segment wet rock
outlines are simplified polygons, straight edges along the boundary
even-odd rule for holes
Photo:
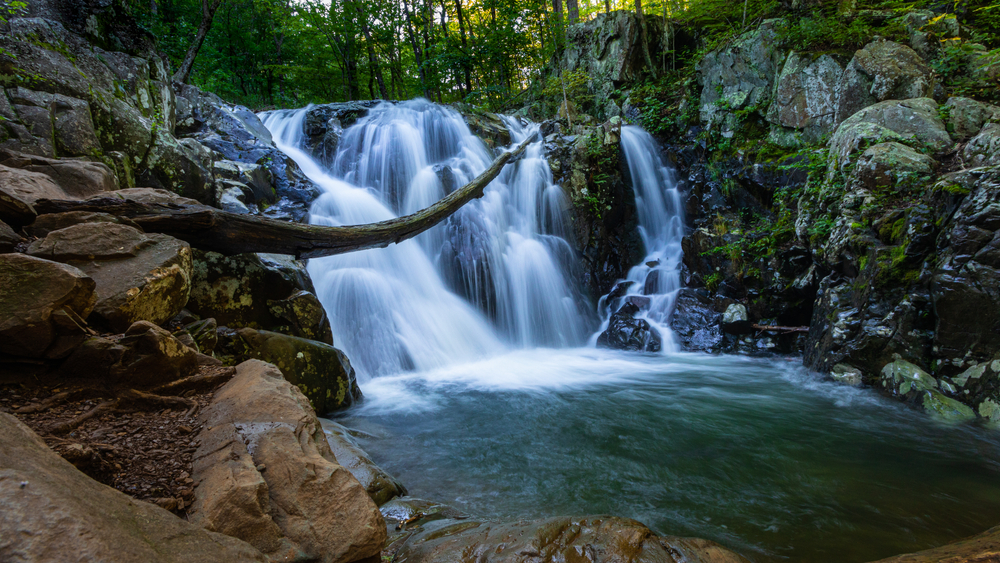
[[[638,319],[634,317],[639,312],[639,308],[631,303],[625,303],[610,318],[608,328],[598,338],[596,346],[622,350],[656,352],[662,348],[661,335],[644,319]]]
[[[198,438],[201,444],[195,455],[192,477],[197,484],[191,522],[203,527],[243,539],[277,560],[287,558],[312,560],[324,563],[361,560],[378,555],[386,538],[384,519],[365,490],[347,469],[337,463],[314,412],[300,391],[284,379],[274,366],[258,361],[250,361],[239,365],[234,378],[217,391],[210,406],[202,414],[204,428]]]
[[[830,375],[835,382],[850,386],[857,387],[863,385],[863,373],[858,369],[852,366],[845,364],[836,364],[831,368]]]
[[[406,495],[407,491],[402,484],[372,461],[369,457],[352,438],[348,429],[335,422],[323,419],[322,426],[332,452],[339,464],[348,469],[351,473],[363,486],[377,506],[383,506],[393,498]]]
[[[493,563],[520,562],[527,556],[540,563],[554,563],[558,561],[641,561],[669,563],[684,561],[704,563],[744,563],[746,559],[710,541],[695,538],[657,537],[648,528],[633,520],[611,517],[598,516],[594,517],[564,517],[504,524],[469,521],[444,521],[442,525],[426,527],[409,538],[396,554],[396,560],[418,563],[487,558]]]
[[[1,552],[25,561],[44,561],[57,559],[70,555],[77,560],[110,561],[141,561],[153,563],[179,563],[191,561],[218,562],[268,562],[267,558],[251,546],[239,540],[204,530],[154,505],[133,499],[86,476],[46,446],[37,435],[11,415],[0,412],[0,505],[5,507],[0,522],[0,536],[5,537]]]
[[[903,398],[910,398],[921,395],[926,391],[938,389],[938,382],[926,372],[917,366],[904,360],[897,360],[884,366],[881,372],[881,384],[892,395]]]
[[[0,353],[38,358],[64,358],[87,337],[84,321],[95,307],[95,281],[75,267],[20,254],[0,254]]]
[[[832,56],[824,55],[814,59],[811,55],[790,52],[777,79],[774,98],[767,112],[767,120],[783,127],[802,130],[804,140],[811,143],[819,141],[822,137],[833,130],[835,123],[834,119],[840,92],[840,79],[843,73],[843,68]]]
[[[950,423],[965,422],[976,419],[976,414],[973,409],[952,398],[946,396],[939,391],[932,389],[924,391],[921,403],[922,408],[934,418],[941,421]]]
[[[316,411],[324,415],[349,406],[361,398],[361,392],[357,384],[354,370],[343,352],[327,344],[283,334],[246,328],[218,330],[219,341],[216,353],[229,359],[230,363],[236,363],[251,359],[259,359],[276,365],[288,380],[297,386],[312,403]]]
[[[845,70],[840,82],[835,121],[841,123],[859,111],[878,102],[889,100],[903,100],[928,97],[932,94],[935,83],[932,70],[917,53],[908,47],[891,41],[877,40],[857,51]]]
[[[914,553],[899,555],[880,560],[875,563],[937,563],[941,562],[956,563],[984,563],[995,557],[997,552],[1000,548],[1000,525],[981,534],[942,546]]]
[[[685,288],[680,291],[676,300],[674,313],[671,318],[671,327],[684,350],[689,351],[717,351],[723,342],[723,334],[720,327],[721,315],[713,309],[709,300],[698,296],[694,290]]]
[[[740,303],[733,303],[728,306],[722,316],[720,321],[720,325],[723,331],[730,334],[748,334],[753,330],[750,323],[746,306]]]
[[[85,223],[48,233],[46,238],[36,242],[28,249],[31,253],[66,261],[93,278],[97,286],[97,302],[93,313],[96,319],[114,331],[123,331],[136,321],[145,320],[159,325],[178,313],[186,304],[191,285],[191,250],[188,244],[168,236],[156,233],[146,234],[126,225],[98,223]]]
[[[317,298],[310,278],[303,264],[289,256],[262,254],[246,254],[230,256],[196,250],[191,294],[187,307],[198,316],[215,318],[219,325],[235,328],[244,327],[275,331],[332,344],[332,332],[325,311]]]

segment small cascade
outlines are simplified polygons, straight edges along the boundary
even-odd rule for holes
[[[411,240],[385,248],[311,260],[308,266],[320,299],[329,312],[335,341],[349,356],[362,379],[414,369],[423,370],[497,354],[510,347],[582,345],[591,329],[572,279],[573,252],[564,237],[567,227],[565,195],[552,179],[536,124],[506,119],[514,144],[534,135],[540,139],[486,188],[484,197],[470,203],[440,225]],[[351,225],[384,220],[417,211],[472,180],[495,158],[455,111],[420,99],[396,104],[382,103],[344,132],[329,171],[303,151],[303,122],[309,108],[268,113],[262,117],[277,143],[324,192],[310,210],[314,224]]]
[[[647,320],[659,333],[662,339],[662,351],[673,352],[680,350],[669,324],[678,292],[681,288],[682,242],[684,231],[683,206],[671,168],[664,163],[660,149],[650,134],[636,126],[623,126],[621,133],[621,150],[626,160],[635,196],[640,233],[647,254],[641,263],[631,268],[625,281],[618,284],[610,294],[602,297],[599,303],[599,311],[603,320],[600,330],[590,340],[596,341],[597,335],[607,329],[610,316],[627,301],[638,307],[639,312],[635,317]]]

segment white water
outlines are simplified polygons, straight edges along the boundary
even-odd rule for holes
[[[662,160],[659,148],[652,136],[637,126],[624,126],[621,131],[621,151],[627,163],[636,201],[640,234],[647,254],[641,263],[631,268],[625,281],[632,282],[624,298],[609,304],[606,296],[599,302],[599,311],[603,320],[600,329],[590,340],[596,341],[597,336],[606,329],[610,315],[629,296],[640,297],[633,302],[644,304],[638,316],[645,319],[662,334],[662,352],[680,351],[669,325],[677,294],[681,287],[680,271],[682,263],[683,205],[672,171]]]
[[[570,278],[574,252],[563,237],[567,232],[566,201],[562,190],[554,183],[539,140],[487,187],[484,197],[467,205],[443,224],[412,240],[385,248],[311,260],[308,267],[320,299],[329,312],[336,345],[347,353],[362,380],[409,370],[423,371],[498,355],[510,349],[538,346],[565,347],[583,344],[591,330],[580,298]],[[314,224],[349,225],[379,221],[420,210],[472,179],[488,166],[494,155],[471,133],[459,114],[421,99],[397,104],[381,104],[344,132],[331,170],[326,170],[301,149],[306,109],[270,113],[263,117],[279,148],[294,159],[323,192],[310,211]],[[537,133],[538,125],[506,120],[515,144]]]

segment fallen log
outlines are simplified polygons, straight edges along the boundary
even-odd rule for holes
[[[103,212],[130,218],[147,232],[163,233],[185,241],[197,248],[229,255],[253,252],[288,254],[301,258],[313,258],[387,246],[413,237],[431,228],[451,215],[471,200],[482,196],[486,187],[512,159],[521,154],[534,138],[529,137],[514,149],[498,156],[486,170],[468,184],[446,196],[431,206],[410,215],[370,224],[332,227],[294,223],[256,216],[235,214],[204,205],[150,204],[108,197],[76,201],[40,199],[35,204],[35,210],[40,214],[74,211]]]
[[[801,332],[806,333],[809,331],[809,327],[805,326],[795,327],[784,326],[760,325],[755,323],[750,326],[755,329],[762,332],[777,332],[790,333]]]

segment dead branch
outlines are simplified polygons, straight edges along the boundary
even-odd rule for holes
[[[513,149],[498,156],[486,170],[471,182],[428,207],[413,214],[381,222],[361,225],[330,227],[287,222],[256,216],[229,213],[206,205],[180,205],[148,204],[108,197],[83,201],[39,200],[34,205],[39,214],[72,211],[104,212],[130,218],[148,232],[163,233],[188,242],[198,248],[229,255],[250,252],[289,254],[301,258],[311,258],[382,247],[411,238],[431,228],[451,215],[471,200],[482,196],[486,187],[513,158],[521,154],[534,138],[530,137]]]
[[[750,326],[755,329],[762,332],[798,333],[806,333],[809,331],[809,327],[805,326],[796,327],[765,325],[760,325],[755,323]]]

